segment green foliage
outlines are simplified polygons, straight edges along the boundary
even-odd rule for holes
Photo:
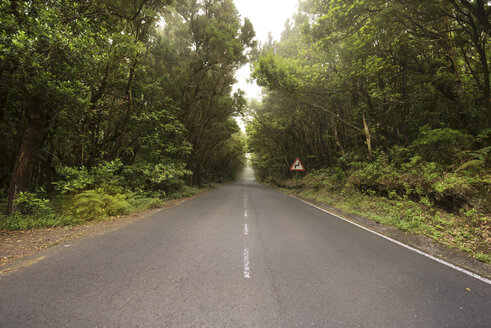
[[[432,162],[436,162],[442,164],[451,164],[457,162],[463,150],[469,149],[471,143],[472,137],[459,131],[448,128],[442,128],[430,130],[427,125],[421,129],[420,134],[416,140],[414,140],[411,146],[414,150],[415,154],[420,156],[427,161]]]
[[[305,186],[316,191],[320,189],[331,190],[339,190],[343,188],[347,181],[346,173],[339,168],[330,168],[328,169],[317,170],[309,173],[302,179]]]
[[[125,185],[133,190],[141,190],[156,191],[160,190],[164,192],[178,190],[184,187],[185,183],[185,179],[193,172],[185,169],[185,163],[162,163],[154,164],[141,162],[131,165],[125,166],[121,175],[124,177]]]
[[[488,213],[490,208],[488,192],[491,188],[491,183],[488,178],[489,170],[481,168],[478,174],[471,174],[462,170],[446,171],[437,163],[424,161],[422,157],[418,156],[411,157],[407,162],[401,164],[392,162],[387,154],[381,153],[371,162],[366,162],[361,165],[352,166],[347,174],[339,168],[331,168],[311,171],[303,178],[302,185],[315,191],[320,190],[326,190],[339,192],[349,187],[370,196],[382,196],[394,200],[414,201],[429,207],[436,206],[450,212],[457,212],[462,208],[471,206],[474,210],[484,213]],[[289,184],[278,183],[289,187]]]
[[[101,188],[107,192],[121,192],[122,178],[118,172],[122,170],[123,163],[118,159],[113,161],[103,161],[98,165],[89,170],[85,167],[80,168],[72,167],[62,167],[58,169],[58,174],[64,179],[53,183],[56,189],[62,194],[74,194],[89,188]]]
[[[71,211],[75,217],[81,218],[85,220],[91,220],[111,216],[130,213],[130,205],[124,195],[118,194],[111,195],[106,193],[103,189],[93,189],[91,190],[87,190],[75,196],[74,197],[73,205],[71,207]]]
[[[118,159],[111,161],[103,161],[98,165],[91,169],[91,175],[93,176],[94,182],[92,186],[96,188],[99,188],[109,193],[120,193],[124,191],[121,187],[123,180],[122,176],[119,174],[124,164]]]
[[[148,197],[135,193],[128,193],[127,192],[126,197],[128,203],[131,208],[131,212],[136,212],[144,210],[157,208],[163,205],[164,203],[163,199],[157,198]]]
[[[58,191],[62,194],[68,193],[73,194],[81,191],[94,184],[94,176],[89,173],[86,167],[79,168],[69,167],[62,167],[58,169],[58,174],[64,179],[53,183],[57,191]]]
[[[99,217],[103,217],[104,213],[105,205],[102,195],[96,190],[87,190],[75,196],[72,211],[74,215],[86,220],[94,219]]]
[[[198,188],[194,187],[185,186],[180,190],[175,192],[170,195],[169,198],[173,199],[177,199],[185,197],[190,197],[194,195],[198,192]]]
[[[71,216],[63,214],[40,216],[36,214],[30,215],[26,215],[16,212],[8,217],[0,216],[0,230],[23,230],[40,228],[44,228],[66,226],[70,226],[80,224],[83,222],[81,219]]]
[[[472,11],[461,2],[415,1],[381,1],[306,0],[301,2],[298,12],[285,28],[281,41],[266,44],[259,50],[252,77],[268,90],[260,104],[253,104],[248,128],[249,146],[261,162],[253,162],[261,178],[287,179],[289,172],[284,169],[293,156],[299,156],[308,163],[310,169],[320,169],[339,166],[351,176],[352,171],[361,170],[351,178],[359,186],[365,184],[367,190],[385,193],[394,190],[399,194],[419,194],[418,183],[411,183],[415,179],[420,181],[414,173],[411,177],[408,173],[421,168],[431,177],[439,171],[452,171],[461,166],[461,172],[469,175],[482,174],[489,162],[475,152],[489,146],[489,80],[486,76],[488,59],[485,55],[489,38],[489,30],[484,26],[476,23],[478,13],[484,14],[482,6]],[[449,36],[448,30],[459,25],[458,31]],[[382,162],[377,151],[383,151],[387,156]],[[482,31],[481,35],[472,35],[476,30]],[[418,24],[423,18],[428,25]]]
[[[37,195],[33,193],[25,192],[20,192],[15,202],[17,206],[17,210],[22,214],[32,214],[37,213],[35,214],[46,215],[52,213],[52,208],[49,199],[41,198]]]
[[[466,161],[457,168],[455,172],[461,172],[465,174],[472,175],[480,175],[484,170],[489,162],[489,158],[490,158],[489,154],[491,151],[491,146],[490,146],[474,151],[469,151],[466,155]]]
[[[486,263],[490,263],[491,261],[491,255],[487,254],[482,253],[484,252],[480,252],[476,254],[475,255],[476,260]]]
[[[241,20],[232,1],[144,1],[135,6],[124,2],[90,1],[83,4],[58,0],[43,2],[2,1],[0,7],[0,151],[7,156],[0,163],[0,195],[7,196],[10,179],[20,181],[22,192],[45,187],[51,199],[61,195],[76,200],[80,218],[123,212],[120,208],[112,209],[110,204],[122,203],[122,199],[108,199],[131,192],[144,196],[164,198],[185,189],[186,184],[195,185],[232,180],[244,157],[244,140],[233,117],[243,114],[246,104],[243,91],[232,92],[235,71],[247,61],[248,50],[255,45],[253,28],[249,20]],[[90,189],[103,191],[101,199],[90,198]],[[41,117],[36,124],[28,123],[31,117]],[[29,136],[35,136],[39,142],[25,142]],[[40,112],[32,114],[30,108],[37,106]],[[166,21],[160,29],[155,22],[160,20]],[[20,149],[22,145],[27,145],[33,149]],[[15,166],[28,169],[14,171]],[[19,195],[12,194],[8,196],[14,199]],[[19,150],[26,156],[18,157]],[[36,214],[38,209],[28,210]]]

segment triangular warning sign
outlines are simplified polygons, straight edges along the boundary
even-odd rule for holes
[[[300,161],[301,160],[297,157],[294,162],[290,168],[290,171],[305,171],[305,169]]]

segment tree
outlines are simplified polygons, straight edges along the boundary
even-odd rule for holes
[[[440,0],[426,1],[381,1],[307,0],[301,2],[300,9],[294,20],[287,23],[281,41],[259,50],[253,75],[259,84],[267,88],[269,95],[255,111],[249,129],[251,146],[263,162],[274,161],[279,166],[291,152],[310,156],[308,166],[315,168],[338,165],[346,168],[347,162],[372,161],[378,152],[391,153],[398,147],[411,147],[421,136],[423,126],[436,131],[444,127],[477,137],[486,131],[488,114],[486,78],[489,74],[483,50],[488,46],[489,33],[486,13],[490,7],[482,2]],[[285,142],[293,136],[301,147],[293,147],[294,142]],[[270,172],[276,169],[272,164]]]
[[[242,92],[231,94],[235,70],[247,61],[247,50],[253,46],[254,31],[249,20],[241,20],[231,0],[173,2],[168,0],[84,1],[47,0],[43,1],[4,1],[0,6],[0,122],[0,150],[9,157],[0,163],[1,192],[8,191],[8,212],[14,212],[18,193],[40,189],[53,194],[53,182],[61,178],[66,167],[75,172],[91,172],[100,167],[113,167],[117,174],[144,177],[134,184],[129,183],[124,186],[140,192],[180,188],[186,177],[194,175],[194,184],[231,178],[243,157],[243,143],[233,116],[240,113],[245,103]],[[158,29],[157,22],[163,23],[163,29]]]

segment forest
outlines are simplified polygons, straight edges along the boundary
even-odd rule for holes
[[[296,193],[407,231],[423,234],[468,253],[481,261],[490,262],[491,171],[490,167],[491,109],[489,49],[491,5],[483,0],[300,0],[297,13],[287,21],[280,40],[258,43],[251,20],[242,17],[231,0],[33,0],[27,1],[5,0],[0,3],[0,195],[0,229],[21,229],[72,224],[157,206],[164,200],[193,194],[200,188],[233,180],[249,154],[258,180],[292,191],[296,178],[288,169],[298,156],[307,170]],[[233,91],[236,70],[245,65],[252,65],[252,79],[264,89],[261,99],[247,99],[243,90]],[[247,123],[244,135],[234,118],[243,116]]]
[[[245,141],[234,118],[242,113],[246,104],[242,91],[232,92],[235,71],[248,61],[248,53],[255,44],[253,27],[248,19],[242,19],[231,0],[210,1],[128,0],[87,0],[83,1],[49,0],[18,1],[5,0],[0,5],[0,195],[6,216],[0,219],[8,229],[73,223],[102,216],[119,214],[166,199],[194,193],[196,188],[233,179],[244,160]]]
[[[326,202],[349,212],[370,216],[379,222],[394,225],[406,231],[420,233],[446,244],[457,247],[481,260],[489,261],[490,247],[491,177],[490,162],[491,114],[489,61],[491,24],[489,19],[491,11],[490,2],[461,0],[356,0],[303,0],[297,14],[287,23],[279,43],[272,40],[259,48],[254,64],[254,78],[265,90],[262,101],[251,102],[247,129],[249,148],[258,178],[281,187],[295,188],[294,176],[288,169],[298,155],[307,170],[301,181],[301,195]]]

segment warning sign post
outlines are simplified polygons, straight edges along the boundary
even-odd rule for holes
[[[290,168],[290,171],[305,171],[305,169],[301,162],[299,158],[297,157]]]
[[[289,170],[292,172],[296,172],[295,177],[296,175],[296,188],[298,191],[298,172],[303,171],[305,171],[305,169],[301,162],[299,158],[297,157],[291,166]]]

